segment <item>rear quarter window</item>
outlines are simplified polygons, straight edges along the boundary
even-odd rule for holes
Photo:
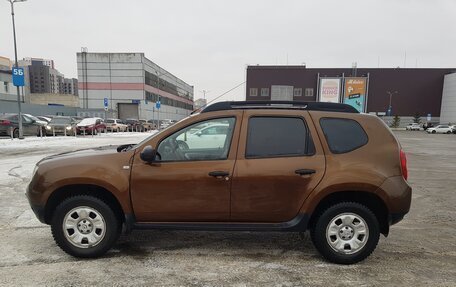
[[[359,148],[367,144],[368,140],[368,136],[360,124],[356,121],[351,119],[333,118],[320,118],[320,125],[322,129],[329,147],[330,151],[335,154],[340,154],[349,152]]]

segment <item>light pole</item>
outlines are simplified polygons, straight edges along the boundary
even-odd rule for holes
[[[391,116],[392,106],[392,97],[393,95],[398,93],[398,91],[390,92],[392,91],[387,91],[387,94],[389,94],[389,103],[388,112],[388,116]]]
[[[11,5],[11,10],[13,29],[14,44],[15,58],[15,67],[18,68],[17,50],[16,39],[15,23],[14,14],[14,3],[19,2],[24,2],[27,0],[7,0]],[[19,139],[23,139],[23,131],[22,118],[21,107],[20,90],[18,85],[17,87],[17,93],[18,111],[18,115],[19,135]]]

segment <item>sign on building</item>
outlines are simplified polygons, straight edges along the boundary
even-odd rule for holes
[[[321,102],[325,102],[338,103],[340,102],[341,86],[341,79],[339,78],[320,78],[319,94],[318,101]]]
[[[350,105],[357,109],[359,112],[363,113],[366,111],[367,97],[367,77],[346,77],[344,87],[344,96],[343,103]]]

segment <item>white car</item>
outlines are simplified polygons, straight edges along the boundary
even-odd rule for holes
[[[123,132],[127,131],[128,127],[127,125],[122,122],[122,120],[118,119],[114,119],[110,118],[105,121],[106,127],[108,131],[115,132]]]
[[[429,133],[431,133],[436,134],[434,133],[448,134],[452,133],[452,129],[447,125],[439,125],[437,126],[432,128],[428,128],[426,131]]]
[[[419,124],[417,123],[413,123],[411,124],[410,124],[406,126],[406,130],[411,130],[409,131],[418,130],[418,132],[421,128]]]
[[[456,125],[453,125],[449,127],[451,128],[453,133],[456,134]]]
[[[213,147],[223,148],[225,144],[226,137],[229,126],[228,124],[221,123],[208,126],[195,131],[190,131],[190,133],[178,135],[177,139],[184,148],[185,149],[195,149]]]

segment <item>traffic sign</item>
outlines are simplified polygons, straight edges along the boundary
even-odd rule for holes
[[[12,69],[12,74],[13,82],[14,86],[24,86],[24,70],[25,69],[16,67]]]
[[[108,98],[104,98],[104,107],[107,108],[108,106]]]
[[[104,109],[106,111],[108,111],[108,107],[105,106]]]
[[[432,119],[431,114],[427,114],[427,120],[428,122],[431,121],[431,117]]]
[[[161,102],[159,101],[157,101],[155,107],[158,109],[162,108],[161,107]]]

